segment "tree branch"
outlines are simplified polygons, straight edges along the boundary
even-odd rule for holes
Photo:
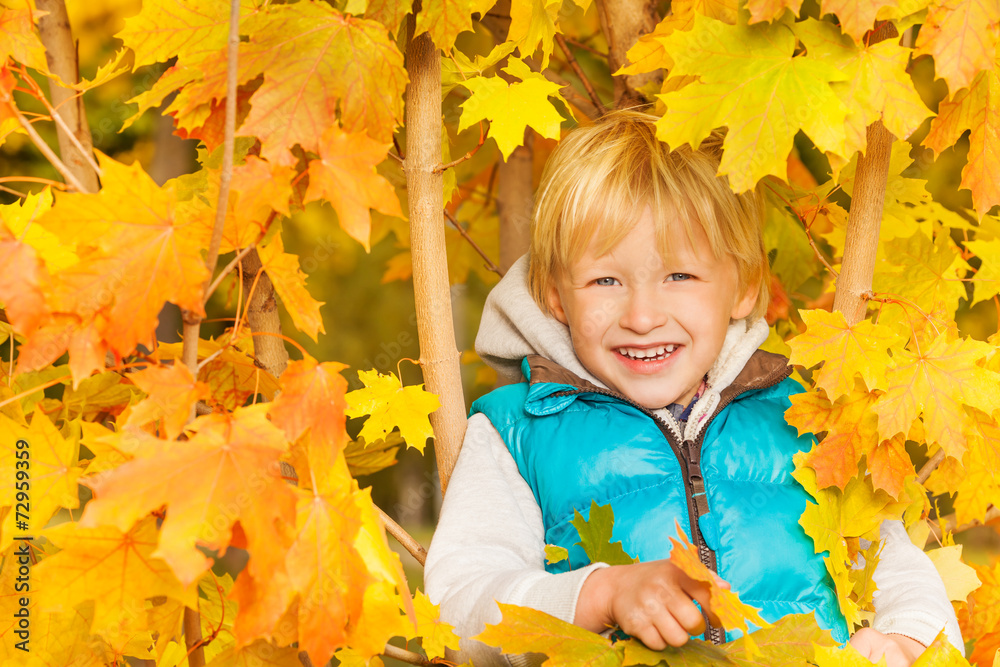
[[[566,56],[569,64],[580,80],[596,109],[603,115],[606,111],[603,103],[597,94],[591,82],[582,69],[575,57],[572,53],[563,36],[557,33],[555,36],[556,41]]]
[[[460,234],[473,248],[483,259],[487,269],[503,277],[504,273],[486,254],[482,249],[471,237],[461,224],[457,222],[450,212],[444,209],[444,215],[448,220],[457,230]]]
[[[918,473],[916,481],[921,484],[923,484],[946,457],[946,453],[944,448],[940,448],[921,468]]]
[[[56,80],[48,79],[52,105],[39,90],[38,96],[48,108],[56,124],[60,155],[68,168],[84,187],[80,192],[96,192],[99,188],[99,169],[94,161],[91,131],[87,119],[82,95],[76,91],[62,86]],[[36,8],[48,13],[39,19],[38,27],[41,40],[46,50],[46,60],[50,71],[66,84],[71,85],[79,81],[77,50],[73,37],[64,0],[36,0]]]
[[[375,506],[379,513],[387,530],[418,562],[422,567],[425,563],[427,554],[425,549],[396,522],[390,517],[380,508]]]
[[[205,291],[205,295],[203,303],[207,303],[211,296],[225,278],[240,262],[248,253],[255,250],[255,246],[249,246],[239,251],[236,255],[222,270],[211,283]]]
[[[429,667],[434,664],[428,659],[418,654],[395,646],[387,643],[384,651],[384,655],[409,664],[417,665],[421,667]]]
[[[32,142],[38,149],[50,162],[63,177],[68,185],[77,191],[83,193],[92,193],[96,191],[87,188],[59,158],[55,153],[43,140],[32,125],[15,105],[13,99],[2,100],[7,104],[8,108],[18,120],[21,127],[25,130]]]

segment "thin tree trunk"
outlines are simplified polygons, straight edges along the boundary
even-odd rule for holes
[[[609,43],[609,64],[612,74],[628,63],[626,54],[640,36],[651,32],[659,21],[656,0],[596,0],[602,31]],[[614,77],[614,96],[617,109],[626,108],[647,103],[646,99],[638,88],[655,81],[662,82],[663,74],[660,70],[639,75],[621,76]]]
[[[526,128],[524,145],[515,149],[506,162],[500,162],[498,170],[497,210],[499,219],[499,268],[504,274],[516,260],[527,251],[530,243],[530,226],[533,204],[533,130]]]
[[[406,114],[407,139],[405,169],[408,193],[411,246],[418,335],[421,352],[420,361],[427,390],[439,396],[441,407],[429,417],[435,434],[435,451],[443,493],[446,487],[463,441],[466,425],[466,412],[453,321],[448,274],[443,211],[443,175],[434,171],[442,162],[440,137],[442,128],[440,55],[427,33],[410,39],[407,50],[407,67],[410,77],[407,93]],[[409,35],[413,32],[413,16],[410,16]]]
[[[73,84],[79,81],[77,54],[64,0],[37,0],[36,7],[49,13],[38,20],[39,33],[46,50],[46,58],[50,71],[66,83]],[[87,121],[83,99],[73,90],[59,85],[56,81],[49,79],[51,101],[58,114],[92,160],[93,151],[90,127]],[[98,176],[83,153],[76,147],[65,130],[56,124],[60,158],[88,192],[97,192],[99,187]]]
[[[859,158],[850,209],[842,268],[837,278],[834,309],[843,313],[848,324],[853,325],[865,318],[867,310],[867,294],[871,292],[893,136],[879,120],[867,128],[867,146],[865,154]]]
[[[247,308],[247,318],[253,335],[253,342],[255,359],[276,378],[280,377],[287,366],[289,356],[283,340],[280,336],[282,332],[278,306],[273,285],[264,271],[254,287],[255,278],[263,265],[255,248],[240,261],[244,294],[249,294],[254,289]]]

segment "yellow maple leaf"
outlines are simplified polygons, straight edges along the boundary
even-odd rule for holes
[[[848,109],[845,157],[867,149],[866,127],[879,118],[896,137],[907,138],[932,113],[922,101],[907,70],[912,51],[892,39],[872,44],[864,44],[861,37],[873,27],[875,13],[880,6],[888,6],[884,0],[853,2],[849,0],[824,0],[822,11],[836,13],[843,19],[844,12],[852,9],[864,16],[859,19],[868,23],[851,25],[842,22],[840,28],[831,23],[809,18],[794,25],[795,33],[807,48],[811,56],[831,63],[848,76],[845,81],[831,84]],[[851,36],[841,34],[840,29]]]
[[[788,342],[792,350],[790,361],[808,368],[822,363],[814,375],[815,385],[824,390],[829,398],[834,400],[850,393],[854,390],[855,373],[859,373],[870,391],[886,388],[885,370],[892,364],[887,350],[898,342],[900,337],[888,327],[875,324],[868,320],[864,320],[852,326],[848,325],[841,311],[829,312],[821,310],[803,310],[800,314],[807,327],[805,331]]]
[[[368,441],[383,439],[394,427],[398,427],[407,445],[423,451],[427,439],[434,435],[427,416],[441,406],[437,396],[424,390],[423,384],[404,387],[394,373],[384,375],[375,371],[362,371],[357,374],[366,387],[347,393],[346,398],[348,406],[347,415],[352,418],[370,414],[360,434]]]
[[[968,429],[970,418],[962,405],[978,408],[988,414],[1000,407],[1000,397],[996,389],[1000,382],[1000,375],[975,364],[994,349],[986,343],[969,338],[949,341],[947,332],[943,332],[926,347],[919,351],[897,350],[893,359],[894,367],[887,372],[888,389],[874,405],[878,414],[880,438],[887,439],[908,432],[914,420],[922,413],[926,438],[941,445],[949,455],[961,458],[967,447],[964,431]]]
[[[36,411],[28,428],[20,425],[0,413],[0,481],[0,507],[10,508],[0,524],[0,550],[6,549],[16,535],[38,535],[59,508],[76,509],[79,505],[78,480],[83,470],[78,466],[79,446],[76,438],[64,438],[44,413]],[[26,527],[14,528],[19,520],[26,520]]]
[[[931,550],[926,553],[934,564],[944,583],[948,598],[953,601],[964,602],[970,593],[980,587],[981,582],[974,569],[962,562],[962,545],[954,545]]]
[[[697,15],[693,29],[688,32],[677,31],[664,38],[665,49],[676,64],[669,77],[698,76],[698,81],[675,91],[658,96],[667,107],[667,112],[657,124],[658,137],[673,147],[687,143],[696,148],[717,126],[729,126],[718,174],[728,176],[733,189],[739,193],[753,188],[760,179],[770,174],[784,179],[794,136],[800,130],[805,131],[820,150],[843,154],[846,108],[830,84],[847,79],[845,75],[829,63],[795,54],[797,40],[783,23],[732,26]]]
[[[44,534],[60,551],[42,560],[35,568],[34,573],[39,582],[39,605],[43,610],[70,611],[80,603],[89,600],[95,601],[94,623],[99,627],[112,621],[119,622],[121,610],[142,609],[141,618],[131,619],[132,626],[145,629],[144,599],[161,595],[169,596],[195,608],[197,596],[194,587],[183,587],[164,561],[153,556],[159,540],[155,517],[146,517],[125,534],[112,526],[84,528],[72,522],[47,529]]]
[[[561,100],[559,93],[560,86],[548,80],[542,75],[533,71],[521,60],[512,57],[504,71],[521,80],[509,84],[498,76],[488,77],[474,77],[461,83],[473,94],[463,104],[458,129],[461,131],[483,120],[490,120],[489,136],[495,140],[505,160],[523,142],[525,127],[531,127],[543,136],[552,139],[559,139],[562,117],[549,98],[554,97]]]
[[[958,308],[958,300],[966,297],[965,285],[959,279],[965,276],[968,265],[961,257],[949,234],[940,232],[933,242],[923,231],[918,231],[908,238],[898,238],[883,244],[873,280],[874,291],[905,297],[927,313],[933,313],[941,303],[951,314]]]
[[[964,469],[947,488],[947,492],[956,494],[954,505],[957,520],[959,524],[966,524],[973,521],[985,521],[987,511],[991,505],[1000,507],[1000,476],[996,475],[1000,467],[1000,426],[997,421],[979,410],[970,410],[970,421],[966,429],[968,450],[964,459]]]
[[[437,656],[444,657],[446,648],[459,650],[459,637],[454,632],[454,626],[440,620],[440,608],[431,602],[424,592],[418,590],[414,598],[414,605],[418,622],[417,635],[422,638],[421,646],[431,658]]]

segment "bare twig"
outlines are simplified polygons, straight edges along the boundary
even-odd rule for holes
[[[503,277],[504,273],[486,254],[482,249],[471,237],[461,224],[457,222],[450,212],[445,209],[444,214],[461,235],[483,259],[487,269]]]
[[[428,659],[416,653],[395,646],[387,643],[384,651],[384,655],[407,663],[424,667],[429,667],[434,664]]]
[[[388,532],[415,558],[422,567],[425,563],[427,554],[425,549],[396,522],[390,517],[380,508],[376,507]]]
[[[12,100],[6,100],[8,108],[15,116],[21,126],[38,149],[50,162],[63,177],[68,185],[79,192],[86,193],[91,193],[75,176],[48,145],[44,141],[31,124],[14,104]]]
[[[30,76],[25,76],[25,79],[30,80],[37,93],[36,99],[40,100],[49,112],[52,119],[64,132],[67,140],[77,149],[83,158],[98,176],[103,176],[102,171],[93,156],[92,150],[85,148],[74,132],[45,96],[44,94]]]
[[[609,57],[607,52],[603,52],[585,43],[585,42],[568,37],[563,36],[566,42],[572,45],[587,51],[595,55],[605,59]]]
[[[917,475],[917,482],[923,484],[946,457],[946,453],[944,448],[940,448],[921,468]]]
[[[930,522],[931,528],[931,534],[936,540],[940,541],[945,530],[952,533],[960,533],[968,529],[978,526],[1000,519],[1000,509],[995,506],[990,506],[986,513],[983,523],[975,520],[965,524],[958,525],[955,514],[954,513],[939,517],[937,522]]]
[[[207,303],[211,296],[225,278],[239,263],[244,256],[256,248],[253,246],[249,246],[239,251],[233,259],[223,269],[207,288],[205,292],[204,303]]]
[[[189,667],[204,667],[205,663],[204,654],[202,643],[201,621],[199,611],[185,606],[183,618],[183,626]]]
[[[573,54],[562,35],[557,33],[554,38],[566,56],[569,64],[580,80],[592,102],[602,115],[607,111],[602,101],[601,101],[588,77],[586,75]]]
[[[434,168],[433,173],[438,174],[442,173],[447,169],[457,165],[471,158],[484,144],[486,137],[485,130],[482,121],[479,122],[480,137],[477,145],[463,156],[446,164],[441,164]]]

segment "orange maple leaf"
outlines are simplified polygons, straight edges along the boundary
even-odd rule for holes
[[[197,401],[209,396],[209,387],[203,383],[196,381],[187,367],[179,362],[170,366],[150,367],[129,375],[130,379],[147,394],[147,398],[134,406],[126,422],[126,426],[141,426],[155,420],[163,419],[163,429],[168,440],[176,439],[181,433],[192,414],[192,409]]]
[[[1000,203],[1000,123],[1000,76],[995,69],[980,74],[965,88],[952,91],[950,98],[941,102],[937,115],[933,120],[924,144],[938,154],[954,145],[966,130],[970,130],[968,161],[962,171],[961,187],[971,190],[975,208],[981,218],[995,205]]]
[[[1000,394],[996,391],[1000,383],[1000,376],[976,364],[994,349],[986,343],[969,338],[949,342],[947,332],[943,332],[921,351],[897,350],[893,359],[894,367],[887,372],[888,388],[875,404],[879,422],[878,428],[881,439],[889,439],[899,433],[906,433],[915,419],[922,413],[926,438],[941,445],[949,455],[961,459],[966,449],[965,435],[970,419],[962,405],[975,407],[989,414],[1000,407]]]
[[[309,162],[309,183],[305,202],[323,198],[330,202],[337,213],[341,227],[353,238],[363,245],[366,251],[370,250],[371,208],[388,215],[403,217],[399,202],[392,185],[376,172],[375,166],[385,159],[390,144],[381,144],[362,133],[350,134],[333,125],[325,131],[319,143],[318,151],[320,158]]]
[[[968,86],[980,71],[992,68],[998,42],[997,25],[1000,21],[1000,5],[993,0],[934,0],[929,5],[926,19],[918,34],[916,42],[916,55],[928,54],[933,56],[936,76],[945,80],[952,93]]]
[[[319,333],[325,333],[320,308],[323,304],[312,297],[305,286],[306,275],[300,270],[299,257],[293,254],[285,253],[281,236],[277,235],[267,246],[257,248],[262,267],[271,281],[275,290],[280,297],[296,327],[315,341]]]
[[[81,327],[93,328],[119,356],[130,354],[138,343],[152,344],[160,310],[167,300],[195,313],[203,314],[202,301],[203,284],[208,275],[201,252],[205,239],[175,222],[172,194],[156,185],[137,163],[127,167],[100,154],[103,189],[97,194],[65,194],[58,197],[54,206],[37,222],[64,240],[90,247],[80,253],[80,262],[52,274],[52,286],[48,300],[52,311],[78,316]]]
[[[748,657],[759,653],[749,633],[748,622],[760,628],[769,628],[770,624],[759,615],[759,610],[740,601],[738,596],[734,591],[721,587],[719,578],[701,562],[697,548],[689,542],[679,523],[675,523],[678,539],[669,538],[671,545],[669,560],[691,578],[708,584],[710,593],[710,607],[726,629],[738,628],[743,631],[746,652]]]
[[[302,360],[290,362],[281,379],[282,390],[275,401],[270,404],[269,413],[274,424],[283,429],[289,440],[296,441],[308,432],[309,437],[307,445],[309,470],[314,477],[329,475],[335,461],[347,444],[346,421],[345,411],[347,406],[345,398],[347,383],[340,373],[347,366],[334,362],[317,363],[314,359],[308,357]],[[311,486],[315,488],[323,483],[322,478],[313,479]],[[301,469],[300,474],[307,472]]]
[[[240,82],[245,82],[263,73],[264,82],[251,99],[252,108],[239,134],[260,137],[262,157],[276,164],[293,166],[297,160],[289,150],[296,144],[309,151],[317,151],[319,138],[337,116],[347,132],[364,131],[378,141],[389,142],[396,124],[403,119],[403,95],[408,79],[401,54],[380,23],[343,15],[325,3],[301,3],[296,5],[273,5],[247,21],[251,39],[241,45],[239,59]],[[225,97],[226,56],[222,52],[201,64],[207,76],[200,90],[191,90],[201,103]]]
[[[0,224],[0,264],[4,269],[0,274],[0,302],[3,306],[9,322],[20,333],[30,333],[37,329],[41,323],[49,317],[49,310],[45,301],[44,290],[49,279],[47,270],[38,257],[34,248],[13,238],[4,226]]]
[[[819,488],[834,486],[843,489],[853,476],[858,475],[858,464],[862,456],[871,451],[878,443],[877,418],[872,408],[877,396],[868,392],[855,391],[833,402],[817,391],[795,395],[790,398],[792,405],[785,413],[786,421],[798,429],[799,434],[810,433],[818,434],[825,432],[826,436],[813,447],[804,462],[816,471],[816,481]]]
[[[209,549],[224,550],[230,542],[233,524],[238,520],[246,533],[250,550],[256,555],[273,553],[289,542],[285,527],[292,525],[295,499],[293,489],[281,478],[278,461],[287,446],[283,433],[266,419],[266,405],[241,408],[230,414],[214,414],[197,418],[189,427],[195,433],[185,442],[165,441],[141,450],[135,459],[123,464],[93,484],[95,499],[87,505],[80,524],[85,527],[111,525],[126,531],[140,518],[163,505],[167,505],[167,515],[162,528],[159,548],[154,554],[167,562],[182,583],[191,583],[212,563],[195,546],[200,545]]]
[[[991,567],[972,565],[982,585],[968,596],[968,606],[963,605],[959,607],[957,615],[963,636],[976,639],[973,651],[969,658],[973,663],[987,667],[993,664],[995,655],[1000,648],[1000,561]]]

